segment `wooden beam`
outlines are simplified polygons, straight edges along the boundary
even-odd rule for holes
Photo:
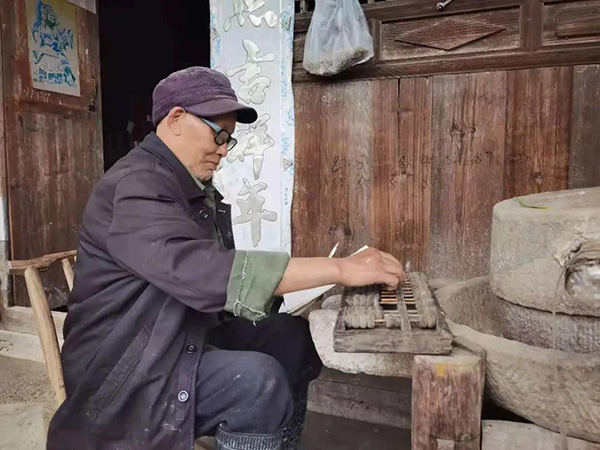
[[[9,275],[24,275],[27,268],[31,266],[35,268],[39,271],[48,269],[53,264],[66,258],[70,258],[76,256],[76,250],[73,250],[46,255],[38,258],[27,260],[15,260],[9,262]]]
[[[303,83],[331,83],[340,81],[406,77],[413,76],[425,76],[471,72],[481,72],[497,70],[509,70],[542,67],[567,66],[582,64],[595,64],[600,63],[600,44],[573,44],[562,46],[558,48],[545,48],[532,52],[520,50],[490,52],[473,55],[451,55],[444,57],[413,59],[383,62],[370,67],[366,65],[358,65],[331,77],[320,77],[307,73],[302,67],[302,62],[294,63],[293,76],[293,83],[297,85]]]
[[[413,365],[412,414],[412,450],[438,450],[442,449],[465,450],[480,450],[481,432],[481,416],[485,373],[481,356],[456,348],[451,356],[415,356]]]
[[[68,258],[65,258],[61,260],[61,261],[66,280],[69,288],[69,291],[72,291],[74,283],[74,274],[73,269],[70,262]]]

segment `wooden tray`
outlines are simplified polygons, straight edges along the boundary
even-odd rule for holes
[[[378,286],[371,286],[364,288],[345,288],[334,331],[334,351],[339,352],[359,353],[450,354],[452,349],[452,335],[448,328],[443,314],[428,285],[425,275],[421,273],[408,273],[406,281],[394,292],[385,291]],[[378,301],[383,309],[383,319],[370,319],[370,325],[374,324],[374,328],[353,328],[346,325],[345,315],[355,304]],[[395,328],[387,328],[386,322],[394,323]]]

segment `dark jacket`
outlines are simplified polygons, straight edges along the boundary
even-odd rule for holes
[[[75,272],[75,287],[69,299],[62,358],[67,394],[67,399],[51,420],[47,449],[54,450],[120,449],[145,449],[192,450],[194,437],[195,395],[196,374],[207,331],[215,322],[226,301],[228,283],[235,254],[229,205],[223,204],[219,193],[216,199],[216,222],[223,238],[224,247],[215,240],[213,210],[206,205],[204,194],[181,163],[153,132],[138,146],[106,173],[93,192],[84,214]]]

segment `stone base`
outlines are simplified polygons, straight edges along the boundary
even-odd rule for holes
[[[355,374],[360,373],[371,375],[390,377],[401,377],[410,378],[412,374],[412,368],[413,356],[404,354],[380,354],[358,353],[338,353],[334,351],[333,342],[333,332],[338,312],[337,310],[315,310],[309,315],[310,329],[317,350],[325,366],[342,372]]]
[[[486,390],[493,400],[501,406],[541,426],[559,432],[562,426],[570,436],[600,443],[600,353],[580,354],[547,349],[528,345],[500,337],[502,326],[494,309],[488,307],[496,302],[491,292],[488,277],[480,277],[439,290],[436,294],[441,307],[445,310],[449,325],[453,334],[474,346],[482,347],[486,352]]]

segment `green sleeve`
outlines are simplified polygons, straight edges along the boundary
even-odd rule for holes
[[[264,319],[272,312],[275,299],[273,294],[280,282],[287,267],[290,258],[288,254],[283,252],[247,251],[237,251],[234,260],[227,291],[227,300],[225,306],[225,311],[232,313],[236,316],[250,320],[254,322]]]

